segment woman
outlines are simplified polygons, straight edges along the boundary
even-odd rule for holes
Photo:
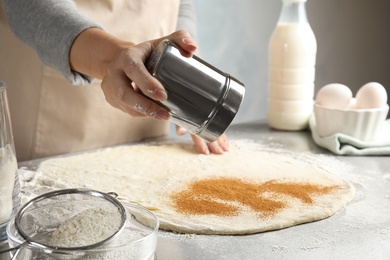
[[[165,109],[141,95],[140,92],[155,100],[163,100],[167,97],[162,85],[147,72],[144,63],[149,55],[162,39],[167,38],[173,41],[183,49],[186,56],[191,56],[197,48],[190,34],[195,35],[195,18],[192,0],[101,0],[97,1],[79,0],[43,0],[3,0],[0,28],[3,42],[0,51],[0,78],[9,84],[8,93],[17,156],[19,161],[119,144],[151,137],[167,135],[169,114]],[[208,144],[196,136],[191,136],[199,151],[206,154],[210,152],[220,154],[228,150],[227,140],[225,134],[215,142]],[[177,129],[179,134],[183,134],[183,129]]]

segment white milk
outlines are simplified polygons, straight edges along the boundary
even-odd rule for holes
[[[268,99],[268,123],[273,128],[283,130],[300,130],[307,127],[309,118],[312,112],[313,107],[315,68],[317,45],[315,36],[306,18],[305,12],[302,18],[295,17],[292,22],[283,22],[279,21],[271,37],[269,44],[269,66]],[[294,17],[294,8],[290,6],[288,12],[288,18]],[[297,5],[303,5],[303,7],[297,7],[296,9],[304,10],[304,3],[294,3]],[[283,16],[286,11],[282,9],[280,20],[286,20]]]
[[[5,223],[10,217],[12,213],[13,209],[13,191],[15,182],[15,178],[17,167],[17,162],[14,154],[12,149],[9,145],[4,148],[0,148],[0,224]]]

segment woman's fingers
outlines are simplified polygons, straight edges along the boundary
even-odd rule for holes
[[[181,30],[182,31],[178,31],[173,34],[171,34],[168,38],[178,46],[180,51],[182,55],[186,57],[190,57],[196,52],[197,48],[197,46],[188,32]]]
[[[169,119],[169,114],[167,110],[139,93],[131,83],[124,73],[119,70],[115,73],[113,72],[103,79],[101,85],[107,101],[110,104],[114,107],[121,110],[126,113],[134,117],[138,117],[145,116],[163,120]]]
[[[199,152],[204,154],[208,154],[212,153],[217,154],[222,154],[227,151],[229,150],[228,140],[226,134],[222,134],[216,141],[208,143],[199,137],[194,135],[191,135],[193,141]]]
[[[184,128],[180,126],[176,125],[176,134],[180,136],[184,135],[185,133],[186,135],[187,130]]]
[[[144,63],[146,62],[147,57],[151,54],[152,50],[151,50],[146,53],[144,51],[146,50],[141,46],[137,46],[127,50],[124,54],[122,66],[124,72],[128,78],[132,80],[141,91],[145,95],[157,101],[165,101],[167,98],[167,94],[164,88],[158,80],[151,76]]]
[[[151,76],[145,65],[148,58],[161,41],[168,39],[177,44],[182,55],[190,58],[197,48],[188,32],[184,31],[178,31],[170,35],[156,40],[155,40],[142,43],[128,50],[126,59],[124,61],[124,71],[128,77],[138,86],[143,94],[157,101],[165,101],[167,98],[167,94],[164,88],[158,80]]]
[[[167,98],[167,94],[161,83],[150,74],[145,65],[145,63],[157,45],[164,39],[169,39],[179,46],[186,56],[192,56],[192,53],[196,50],[196,46],[188,32],[184,31],[178,31],[166,37],[142,43],[128,48],[118,53],[114,60],[108,67],[101,85],[107,101],[111,105],[135,117],[144,116],[165,120],[169,119],[170,116],[167,110],[154,101],[165,101]]]

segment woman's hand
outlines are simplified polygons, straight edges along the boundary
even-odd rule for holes
[[[146,61],[153,51],[162,40],[168,39],[180,47],[183,56],[191,57],[197,48],[188,32],[184,31],[177,31],[165,37],[153,40],[147,41],[137,45],[130,42],[124,41],[97,28],[91,28],[82,32],[76,39],[72,46],[70,54],[70,63],[72,69],[79,72],[102,80],[101,86],[108,103],[114,107],[134,117],[151,117],[156,119],[165,120],[169,120],[169,114],[167,110],[161,106],[147,98],[145,96],[157,101],[163,101],[167,99],[167,95],[162,84],[150,74],[145,66]],[[209,153],[221,154],[228,150],[228,145],[226,135],[222,135],[216,142],[208,143],[196,136],[192,135],[193,141],[199,151],[204,154],[211,154]],[[183,133],[183,129],[176,132]]]
[[[162,40],[169,39],[180,47],[184,56],[191,57],[197,48],[188,32],[184,31],[178,31],[167,36],[159,39],[147,41],[137,45],[130,42],[123,41],[97,28],[91,28],[82,32],[76,39],[71,49],[70,58],[71,67],[76,71],[92,76],[96,78],[102,79],[102,89],[108,103],[114,107],[134,117],[150,117],[165,120],[169,119],[169,114],[166,109],[145,97],[146,96],[157,101],[166,101],[167,95],[162,85],[149,73],[144,64],[152,52]]]
[[[152,52],[163,39],[168,39],[177,44],[182,49],[184,56],[191,57],[196,48],[189,34],[184,31],[179,31],[166,37],[157,40],[149,41],[128,48],[120,52],[108,68],[101,85],[107,101],[113,106],[129,114],[134,117],[145,116],[163,120],[169,119],[169,114],[167,110],[144,96],[146,96],[157,101],[166,101],[167,95],[163,87],[160,82],[150,75],[144,64]]]
[[[222,134],[216,141],[209,143],[199,137],[195,135],[191,135],[191,137],[195,145],[200,153],[204,154],[208,154],[212,153],[217,154],[223,154],[223,153],[228,151],[229,149],[228,139],[226,135],[227,134]],[[187,131],[183,128],[179,126],[176,126],[176,132],[179,136],[184,135]]]

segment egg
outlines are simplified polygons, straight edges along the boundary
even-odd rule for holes
[[[385,88],[380,84],[376,82],[369,82],[361,87],[358,91],[356,95],[356,108],[361,109],[380,108],[386,105],[387,103],[387,93]]]
[[[352,91],[345,85],[337,83],[333,83],[324,86],[319,90],[316,96],[316,104],[317,104],[324,107],[334,109],[342,109],[346,107],[350,102],[352,98]]]

